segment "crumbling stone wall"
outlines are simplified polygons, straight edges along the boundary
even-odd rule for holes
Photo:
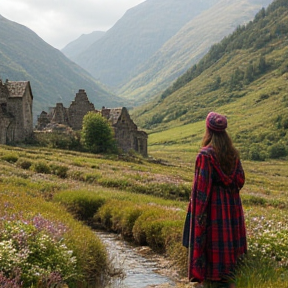
[[[82,122],[84,117],[87,113],[91,111],[95,111],[94,103],[93,105],[89,100],[85,91],[86,90],[80,89],[78,93],[77,93],[74,101],[73,101],[68,109],[68,116],[70,127],[74,130],[81,130],[82,128]]]
[[[33,99],[31,88],[29,81],[8,81],[8,80],[4,83],[0,79],[0,130],[1,128],[0,137],[0,143],[5,144],[13,142],[22,142],[33,136],[33,130],[32,103]]]
[[[106,117],[111,124],[114,130],[116,140],[119,148],[121,148],[124,152],[128,152],[130,150],[134,150],[139,153],[146,157],[148,153],[147,152],[147,141],[148,137],[147,133],[143,131],[139,131],[137,126],[132,120],[129,114],[127,109],[124,107],[112,109],[108,109],[103,107],[101,111],[100,111],[103,117]]]
[[[89,112],[92,111],[99,113],[109,121],[114,131],[116,141],[119,148],[126,152],[132,149],[138,152],[144,156],[147,156],[147,143],[148,135],[143,131],[139,131],[136,124],[131,119],[127,109],[124,107],[111,109],[103,107],[101,111],[96,110],[93,104],[89,100],[84,89],[80,89],[76,95],[75,99],[68,108],[65,108],[62,103],[57,103],[55,107],[50,109],[49,114],[43,111],[39,117],[36,129],[39,130],[50,130],[53,124],[63,124],[70,127],[74,130],[81,130],[84,116]]]

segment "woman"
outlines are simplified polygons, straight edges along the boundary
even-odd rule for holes
[[[245,178],[237,150],[235,149],[229,136],[226,131],[227,123],[226,117],[211,111],[206,118],[206,132],[203,139],[202,148],[197,156],[195,167],[195,174],[190,203],[188,206],[188,215],[191,215],[189,227],[189,238],[188,242],[189,252],[189,268],[188,275],[190,281],[202,283],[198,287],[236,287],[233,278],[233,273],[237,262],[240,256],[247,252],[246,233],[242,206],[239,191],[244,185]]]

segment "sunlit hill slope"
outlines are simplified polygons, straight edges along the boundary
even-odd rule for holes
[[[256,15],[254,20],[244,26],[238,27],[235,32],[211,48],[208,54],[192,67],[171,86],[152,102],[132,112],[139,125],[153,132],[162,132],[160,133],[150,134],[150,145],[152,150],[161,145],[163,149],[175,145],[190,145],[194,142],[199,144],[203,132],[204,120],[208,112],[213,110],[227,115],[229,125],[228,130],[244,157],[256,160],[281,157],[287,155],[288,137],[288,35],[288,1],[280,0],[273,2],[267,9],[263,9]]]

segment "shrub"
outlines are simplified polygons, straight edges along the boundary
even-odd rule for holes
[[[4,228],[0,231],[0,263],[1,269],[5,276],[13,275],[14,271],[19,271],[19,277],[24,287],[30,287],[41,282],[56,286],[75,277],[76,273],[76,259],[73,255],[73,251],[69,250],[67,246],[62,241],[60,236],[58,239],[59,232],[58,230],[56,236],[49,233],[51,222],[47,221],[40,217],[35,217],[30,223],[19,221],[8,221],[3,224]]]
[[[266,206],[267,204],[267,200],[264,198],[259,196],[249,195],[243,195],[242,198],[242,203],[245,205],[253,205]]]
[[[165,226],[166,225],[166,221],[164,221],[161,219],[156,219],[158,220],[150,221],[149,224],[145,225],[144,229],[145,231],[147,244],[155,251],[160,252],[164,252],[165,250],[165,240],[162,234],[162,230]]]
[[[44,162],[38,162],[34,163],[32,167],[33,171],[35,171],[37,173],[49,174],[51,173],[51,169],[50,169],[49,165]]]
[[[67,172],[69,168],[67,166],[51,164],[50,166],[51,170],[51,173],[60,177],[61,178],[67,178]]]
[[[73,179],[79,181],[85,181],[85,177],[83,172],[78,170],[73,170],[75,171],[70,171],[68,172],[68,176]]]
[[[32,163],[31,161],[27,160],[18,159],[17,163],[16,163],[18,167],[22,167],[20,168],[27,170],[31,167]]]
[[[133,240],[133,233],[132,233],[134,225],[139,216],[142,214],[145,208],[142,206],[135,203],[131,201],[121,201],[112,199],[106,202],[98,211],[94,218],[104,227],[109,230],[120,233],[125,239]]]
[[[148,244],[147,237],[147,231],[149,234],[149,230],[148,226],[151,225],[152,221],[158,220],[162,218],[165,213],[163,214],[164,211],[162,209],[158,209],[154,207],[149,207],[149,209],[145,209],[145,210],[139,217],[136,221],[132,231],[134,239],[138,245],[146,245]],[[151,233],[151,228],[150,230],[150,235]]]
[[[42,133],[35,133],[35,136],[36,140],[40,146],[47,147],[62,149],[66,149],[78,151],[83,151],[83,148],[80,141],[80,136],[78,132],[68,130],[70,131],[63,131],[46,132]]]
[[[84,181],[89,183],[93,183],[98,182],[96,181],[102,177],[103,176],[99,173],[97,174],[95,173],[91,174],[85,174],[84,177],[85,180]]]
[[[62,204],[63,204],[72,215],[78,219],[84,221],[88,221],[92,219],[94,215],[98,210],[105,202],[105,198],[97,195],[92,192],[84,191],[63,191],[55,194],[53,200]]]
[[[272,145],[269,149],[269,154],[270,158],[275,159],[286,156],[287,154],[286,148],[283,144],[279,143],[276,143]]]
[[[279,267],[284,267],[288,268],[288,226],[286,222],[277,222],[273,220],[268,220],[262,216],[260,217],[255,217],[251,219],[248,225],[250,226],[250,236],[248,241],[250,253],[255,256],[264,255],[267,259],[271,259],[275,261]]]
[[[108,205],[103,205],[94,216],[94,219],[100,223],[107,231],[111,231],[112,227],[112,207]]]
[[[144,208],[139,206],[132,203],[131,202],[130,206],[126,206],[122,211],[121,222],[121,233],[125,239],[126,238],[131,239],[133,236],[133,228],[135,223],[139,216],[143,213],[144,209]]]
[[[18,158],[18,156],[14,154],[6,154],[8,155],[4,155],[0,158],[3,160],[10,163],[14,163],[17,162]]]
[[[111,152],[115,151],[116,144],[112,128],[106,119],[99,114],[94,112],[88,112],[83,119],[83,123],[81,133],[81,140],[83,143],[85,148],[89,151],[95,153],[107,152]]]
[[[187,248],[182,245],[183,225],[184,213],[183,215],[183,219],[179,220],[174,220],[166,221],[165,225],[162,230],[162,235],[165,240],[165,248],[166,252],[170,259],[174,259],[173,260],[177,267],[179,267],[179,272],[183,275],[185,275],[187,271]]]

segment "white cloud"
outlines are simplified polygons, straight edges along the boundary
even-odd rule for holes
[[[102,31],[106,31],[114,25],[124,14],[128,9],[135,6],[145,0],[1,0],[0,13],[5,18],[26,26],[38,34],[46,42],[59,49],[63,48],[65,45],[79,37],[80,35],[90,33],[97,30]]]

